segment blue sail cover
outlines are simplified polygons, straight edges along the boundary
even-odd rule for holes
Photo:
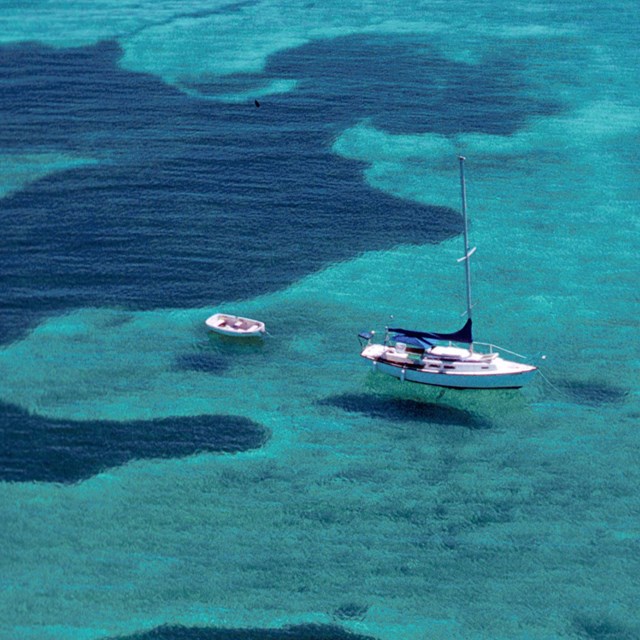
[[[389,328],[388,331],[396,333],[395,339],[398,340],[399,337],[415,338],[423,340],[439,340],[457,342],[469,344],[473,343],[472,332],[472,320],[468,319],[464,326],[458,331],[451,333],[443,333],[429,332],[409,330],[401,328]]]
[[[423,350],[433,346],[433,343],[425,339],[413,336],[409,336],[402,334],[397,334],[393,337],[393,341],[402,343],[412,347],[417,347],[423,349]]]

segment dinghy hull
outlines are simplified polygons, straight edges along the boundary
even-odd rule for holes
[[[265,324],[260,321],[242,317],[227,314],[217,313],[208,318],[205,322],[206,325],[211,331],[220,335],[239,338],[261,338],[266,332]]]

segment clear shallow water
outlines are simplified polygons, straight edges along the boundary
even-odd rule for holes
[[[0,513],[2,550],[0,633],[5,638],[201,638],[342,637],[348,632],[374,638],[638,638],[638,450],[637,239],[638,40],[633,6],[479,6],[423,5],[391,10],[361,4],[310,6],[270,3],[112,6],[92,3],[90,29],[82,6],[13,7],[0,35],[2,137],[0,270],[2,281],[0,377]],[[360,329],[381,328],[392,313],[398,321],[447,330],[459,325],[462,302],[456,155],[467,154],[477,308],[477,336],[523,352],[548,354],[544,380],[522,392],[441,393],[375,377],[359,360],[355,336]],[[265,319],[272,334],[261,347],[206,336],[202,321],[218,307]]]

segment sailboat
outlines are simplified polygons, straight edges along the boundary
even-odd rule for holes
[[[459,156],[460,178],[464,232],[464,256],[458,260],[465,265],[467,320],[462,328],[452,333],[444,333],[406,329],[399,327],[387,327],[383,344],[372,342],[375,332],[362,332],[359,337],[365,344],[360,356],[372,362],[374,370],[405,381],[441,387],[459,389],[499,389],[520,388],[532,380],[538,368],[523,361],[525,357],[503,348],[487,343],[474,342],[472,331],[472,312],[470,259],[476,248],[469,249],[468,226],[464,167],[465,157]],[[502,357],[500,352],[505,352],[521,361],[508,360]]]

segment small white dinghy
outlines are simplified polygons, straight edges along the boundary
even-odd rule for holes
[[[222,335],[245,338],[256,337],[262,337],[266,331],[265,325],[263,322],[256,320],[223,313],[217,313],[208,318],[205,323],[210,330],[214,332]]]

